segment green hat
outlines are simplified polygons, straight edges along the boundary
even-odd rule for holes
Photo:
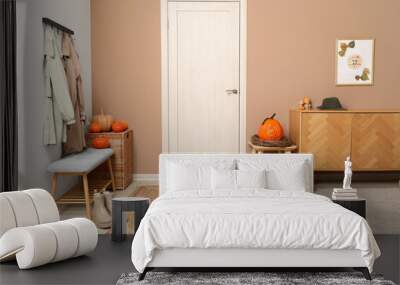
[[[325,110],[345,110],[342,106],[338,98],[336,97],[330,97],[328,98],[324,98],[322,102],[322,105],[318,107],[318,109]]]

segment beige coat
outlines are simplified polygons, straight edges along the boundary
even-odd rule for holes
[[[43,128],[43,141],[45,145],[55,144],[67,141],[66,125],[70,125],[75,123],[74,109],[71,101],[61,55],[61,40],[62,34],[49,26],[45,25],[44,48],[44,74],[45,102],[46,106],[45,111],[45,118]]]
[[[75,114],[75,123],[68,126],[67,129],[67,140],[63,145],[63,153],[64,155],[72,153],[81,152],[86,147],[84,131],[85,116],[84,103],[83,88],[82,83],[81,68],[78,55],[75,48],[73,40],[69,34],[64,33],[62,41],[62,49],[65,71],[69,88],[69,92]]]

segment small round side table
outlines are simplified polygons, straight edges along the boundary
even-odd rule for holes
[[[135,214],[135,234],[140,223],[146,212],[149,206],[150,202],[150,198],[140,197],[120,197],[112,199],[112,241],[121,241],[125,239],[125,236],[122,231],[123,216],[123,212],[128,211],[133,211]]]

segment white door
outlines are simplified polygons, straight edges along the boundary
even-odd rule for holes
[[[239,109],[240,95],[239,88],[240,50],[240,2],[168,2],[168,9],[168,114],[169,152],[239,152],[240,148],[239,119]]]

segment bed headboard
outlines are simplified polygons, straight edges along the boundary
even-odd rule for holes
[[[188,154],[176,153],[174,154],[161,154],[159,158],[159,183],[160,195],[164,194],[167,190],[168,170],[167,172],[168,163],[173,162],[178,163],[188,161],[202,163],[211,163],[223,160],[226,161],[231,161],[236,164],[238,160],[247,162],[265,160],[272,168],[275,163],[286,163],[289,165],[293,162],[304,161],[306,168],[306,192],[313,192],[313,154]]]

